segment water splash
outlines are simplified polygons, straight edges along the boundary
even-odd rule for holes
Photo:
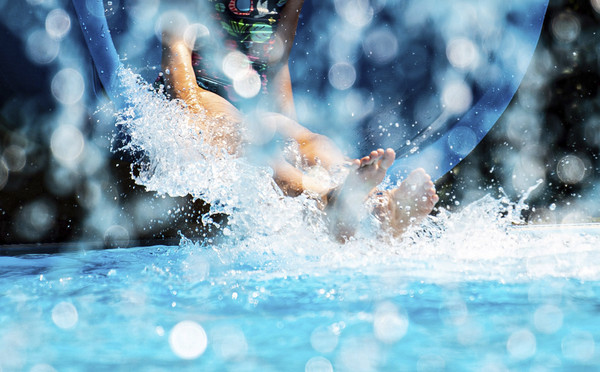
[[[229,215],[227,227],[223,231],[225,235],[231,235],[239,239],[248,236],[258,237],[273,234],[296,236],[298,231],[309,236],[321,233],[324,229],[322,216],[318,215],[316,202],[307,197],[291,198],[284,197],[273,181],[271,168],[251,163],[247,157],[238,157],[230,154],[222,147],[214,146],[214,138],[221,137],[222,133],[212,133],[208,130],[199,130],[197,123],[202,122],[202,128],[220,128],[224,125],[204,113],[190,114],[179,100],[170,101],[160,92],[155,91],[152,86],[142,83],[140,78],[130,71],[123,71],[122,78],[130,106],[118,114],[117,125],[127,133],[129,140],[116,149],[144,155],[135,165],[135,181],[148,190],[171,196],[184,196],[188,194],[211,204],[211,210],[203,219],[210,221],[210,214],[225,213]],[[311,216],[303,211],[312,211]]]
[[[548,276],[573,277],[593,279],[599,277],[585,262],[598,255],[593,248],[600,238],[583,234],[568,234],[553,232],[532,238],[531,234],[514,228],[522,222],[522,212],[528,209],[526,200],[542,180],[525,192],[516,204],[506,196],[497,199],[487,196],[453,214],[441,207],[436,216],[429,216],[420,226],[413,226],[400,240],[383,233],[374,217],[367,217],[355,237],[342,246],[329,237],[325,220],[315,201],[306,196],[294,198],[284,196],[273,182],[270,169],[250,162],[244,157],[237,157],[213,146],[206,139],[208,134],[198,130],[194,120],[204,120],[206,128],[212,119],[201,113],[191,116],[180,102],[169,100],[128,70],[123,74],[123,83],[128,89],[130,107],[119,114],[118,125],[124,128],[131,138],[120,150],[142,152],[144,156],[138,163],[139,172],[134,179],[147,189],[171,196],[191,195],[211,203],[211,211],[203,218],[209,222],[211,213],[225,213],[229,216],[227,226],[220,226],[223,235],[215,240],[196,242],[197,237],[189,236],[183,239],[180,248],[192,255],[199,250],[211,249],[208,267],[242,267],[245,276],[249,267],[254,274],[281,277],[292,275],[312,275],[346,269],[379,270],[383,267],[410,278],[419,277],[431,282],[461,280],[499,280],[505,282],[526,280]],[[578,254],[566,261],[556,258],[569,255],[574,249]]]

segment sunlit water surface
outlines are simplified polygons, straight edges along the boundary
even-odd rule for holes
[[[273,187],[268,169],[214,150],[190,124],[190,119],[176,102],[167,102],[150,88],[136,83],[135,76],[124,72],[124,82],[130,89],[130,108],[119,116],[119,122],[132,135],[128,149],[143,150],[145,155],[138,181],[148,188],[170,196],[190,194],[213,203],[213,211],[231,215],[221,237],[197,241],[195,237],[182,238],[180,245],[0,258],[0,367],[2,371],[136,370],[271,371],[482,370],[593,370],[600,367],[599,279],[600,237],[594,228],[571,230],[525,230],[514,227],[524,206],[488,196],[454,213],[442,210],[397,241],[379,231],[377,221],[367,218],[354,239],[343,246],[329,239],[322,215],[310,197],[285,198]]]
[[[362,240],[342,246],[316,240],[297,243],[281,235],[198,244],[185,240],[177,247],[160,246],[55,255],[37,255],[1,258],[0,305],[0,361],[3,371],[22,370],[256,370],[357,371],[394,370],[553,370],[594,369],[600,366],[599,354],[596,345],[600,332],[598,317],[600,286],[598,280],[598,235],[551,232],[532,238],[488,217],[486,208],[496,203],[490,199],[469,210],[481,219],[479,224],[467,223],[473,215],[459,214],[434,222],[435,234],[419,227],[403,242],[384,243]]]

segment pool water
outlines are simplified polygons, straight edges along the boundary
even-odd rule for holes
[[[197,243],[183,237],[179,246],[160,246],[0,258],[0,366],[2,371],[137,370],[160,371],[182,370],[223,371],[429,371],[452,370],[485,371],[523,370],[540,371],[569,370],[595,370],[600,368],[600,353],[595,343],[600,339],[600,275],[598,271],[600,235],[592,224],[586,231],[564,233],[558,230],[526,231],[513,227],[510,219],[496,217],[507,206],[488,196],[457,213],[439,213],[411,231],[401,242],[358,238],[345,245],[315,239],[311,245],[277,236],[222,237],[219,241]]]

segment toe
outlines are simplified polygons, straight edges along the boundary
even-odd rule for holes
[[[364,166],[369,164],[371,160],[371,156],[366,156],[360,159],[360,166]]]
[[[370,156],[373,161],[374,161],[378,159],[381,155],[379,152],[379,150],[375,150],[370,153]]]
[[[380,166],[384,169],[387,170],[393,163],[395,159],[395,154],[394,150],[390,149],[387,149],[384,153],[381,162]]]

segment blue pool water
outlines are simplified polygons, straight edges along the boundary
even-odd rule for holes
[[[235,237],[199,244],[183,238],[179,246],[160,246],[0,258],[0,366],[2,371],[137,370],[161,371],[184,370],[221,371],[429,371],[452,370],[485,371],[523,370],[540,371],[571,370],[595,370],[600,368],[600,353],[596,344],[600,338],[600,277],[598,269],[600,236],[595,225],[566,233],[556,230],[520,230],[512,226],[509,220],[492,216],[501,209],[501,203],[489,197],[471,205],[466,213],[446,214],[424,221],[425,226],[413,229],[403,241],[390,241],[385,244],[359,238],[343,246],[325,240],[308,245],[278,237]]]

